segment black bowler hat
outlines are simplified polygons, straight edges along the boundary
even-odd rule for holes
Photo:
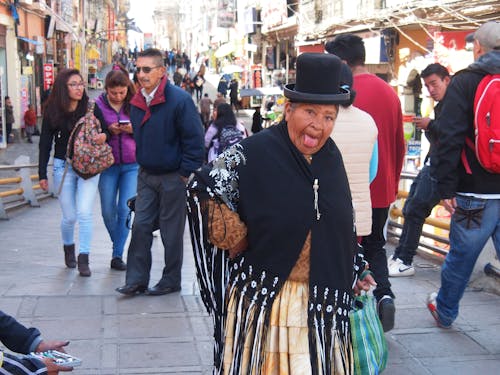
[[[348,89],[340,87],[341,60],[336,56],[331,54],[317,53],[303,53],[297,57],[296,76],[296,83],[292,84],[286,85],[284,89],[284,96],[288,98],[291,102],[297,102],[319,104],[344,104],[349,103],[350,93]]]

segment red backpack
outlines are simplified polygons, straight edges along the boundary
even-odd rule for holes
[[[491,173],[495,173],[500,174],[500,74],[487,74],[480,82],[477,89],[474,101],[474,129],[475,137],[474,141],[467,137],[466,144],[474,151],[479,162],[484,169]],[[465,169],[468,174],[472,174],[469,164],[465,159],[465,149],[462,153],[462,158]]]

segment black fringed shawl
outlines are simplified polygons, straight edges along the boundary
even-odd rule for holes
[[[289,139],[286,123],[282,123],[246,139],[220,156],[211,166],[207,166],[197,172],[188,187],[188,216],[202,298],[208,310],[213,316],[215,328],[215,360],[216,372],[222,372],[222,360],[224,341],[225,300],[231,296],[239,301],[238,320],[234,333],[235,343],[231,373],[237,373],[245,339],[249,334],[254,336],[251,367],[258,370],[262,364],[266,329],[272,303],[296,262],[308,234],[311,230],[310,276],[309,283],[310,289],[308,319],[309,323],[309,341],[313,373],[331,374],[334,349],[336,343],[348,356],[341,360],[347,374],[351,372],[349,326],[348,312],[351,306],[352,289],[363,262],[356,240],[350,192],[340,152],[331,139],[315,154],[310,165]],[[238,213],[248,230],[248,249],[233,261],[228,261],[226,252],[220,251],[208,241],[208,224],[202,201],[212,196]]]

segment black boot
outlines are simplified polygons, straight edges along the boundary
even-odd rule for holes
[[[65,258],[65,263],[68,268],[76,268],[75,248],[74,244],[70,245],[63,245]]]
[[[80,276],[87,277],[91,276],[91,272],[89,266],[89,254],[79,254],[78,257],[78,268],[80,275]]]
[[[121,257],[113,257],[110,264],[110,268],[113,269],[121,271],[125,271],[127,267],[125,262],[123,261]]]

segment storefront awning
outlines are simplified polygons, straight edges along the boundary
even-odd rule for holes
[[[226,44],[222,44],[216,51],[215,54],[214,54],[216,58],[221,58],[230,54],[235,51],[234,44],[232,43],[224,43]]]
[[[92,60],[96,60],[100,58],[100,52],[96,48],[92,47],[87,50],[87,58]]]
[[[25,42],[32,44],[36,46],[39,46],[43,44],[44,43],[42,43],[38,41],[34,40],[24,37],[19,37],[17,38]]]

